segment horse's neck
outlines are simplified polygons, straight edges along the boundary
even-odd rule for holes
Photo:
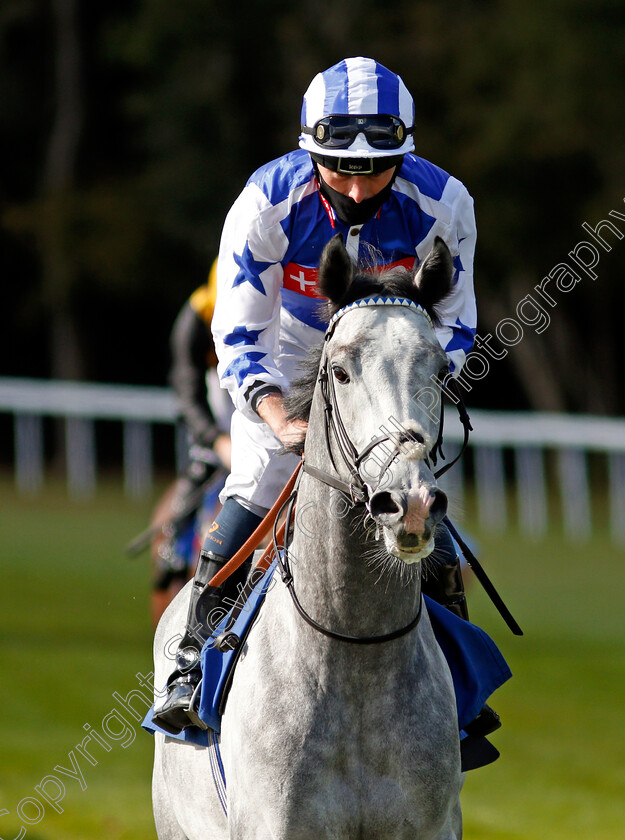
[[[370,528],[365,530],[365,509],[361,506],[349,508],[344,497],[317,479],[305,475],[302,480],[298,503],[293,542],[290,551],[296,590],[302,604],[317,621],[328,628],[344,634],[362,636],[380,635],[400,629],[413,619],[419,607],[420,585],[418,574],[410,575],[411,581],[402,580],[397,572],[381,569],[379,558],[384,544],[375,540]]]

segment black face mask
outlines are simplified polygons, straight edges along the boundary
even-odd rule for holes
[[[398,170],[397,166],[388,185],[374,196],[359,202],[333,189],[324,181],[315,164],[315,168],[321,193],[332,206],[341,222],[349,226],[363,224],[374,216],[390,195],[393,184]]]

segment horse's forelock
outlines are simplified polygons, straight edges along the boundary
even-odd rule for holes
[[[440,323],[435,307],[432,303],[429,295],[424,295],[415,284],[413,273],[402,267],[396,267],[391,269],[361,272],[356,275],[340,300],[328,302],[324,305],[325,310],[324,314],[327,320],[343,307],[363,298],[377,295],[387,297],[406,298],[422,306],[428,313],[435,325]]]

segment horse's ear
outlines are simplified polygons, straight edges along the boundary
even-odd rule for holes
[[[429,310],[442,300],[451,290],[453,271],[453,264],[450,250],[442,238],[436,237],[432,249],[421,265],[414,277],[414,282],[419,291],[419,298],[424,307]]]
[[[320,260],[318,274],[318,287],[320,292],[333,303],[337,303],[343,298],[353,279],[353,265],[345,247],[342,233],[337,233],[324,247]]]

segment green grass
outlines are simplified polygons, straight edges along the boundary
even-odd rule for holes
[[[104,717],[119,705],[112,696],[140,688],[134,674],[152,670],[147,557],[132,561],[123,556],[123,545],[146,524],[151,504],[128,504],[115,485],[104,485],[93,504],[70,504],[62,486],[50,486],[37,501],[17,500],[8,480],[0,481],[0,532],[2,536],[2,609],[0,613],[0,650],[2,674],[0,792],[0,838],[16,838],[23,822],[16,813],[19,803],[32,824],[26,824],[28,840],[154,839],[150,795],[152,741],[131,718],[128,747],[113,741],[109,753],[97,745],[90,748],[98,764],[92,767],[76,750],[86,722],[101,734]],[[492,738],[503,754],[495,764],[468,775],[463,796],[466,840],[621,840],[625,818],[625,743],[623,736],[625,685],[624,565],[622,553],[600,537],[585,545],[569,546],[556,534],[536,543],[522,542],[513,532],[497,537],[474,533],[482,561],[526,634],[521,638],[513,637],[474,581],[468,594],[473,619],[491,633],[509,662],[515,676],[491,700],[505,724]],[[58,814],[35,789],[49,774],[64,780],[65,792]],[[84,776],[84,785],[54,770],[57,765],[71,770],[71,750]],[[29,797],[39,797],[46,809],[40,821]],[[45,789],[54,797],[58,791],[50,780]]]
[[[132,562],[123,555],[124,544],[147,523],[150,504],[129,504],[114,487],[101,488],[96,502],[82,505],[69,502],[63,488],[57,485],[35,501],[16,500],[7,481],[0,483],[0,532],[2,536],[2,608],[0,616],[0,649],[2,677],[0,808],[10,812],[0,817],[0,835],[6,839],[16,837],[23,822],[17,814],[18,803],[31,824],[26,823],[28,840],[86,840],[92,838],[147,840],[155,837],[150,804],[151,739],[132,717],[124,741],[104,739],[112,745],[109,752],[97,744],[87,747],[97,764],[93,767],[75,748],[86,736],[83,723],[101,733],[104,719],[118,705],[112,695],[115,691],[124,697],[133,689],[140,688],[135,673],[151,671],[148,564],[146,556]],[[52,774],[66,786],[60,815],[34,788]],[[85,779],[82,783],[53,769],[58,765],[72,771],[71,750]],[[52,799],[61,798],[57,784],[49,780],[43,787]],[[34,796],[45,805],[45,813],[39,821],[35,803],[23,801]],[[108,723],[111,733],[122,733],[122,723],[111,718]]]
[[[494,636],[510,665],[515,677],[493,697],[493,704],[503,716],[504,727],[492,737],[503,756],[493,765],[468,775],[463,796],[466,837],[481,840],[615,840],[624,836],[625,804],[625,742],[622,735],[625,691],[625,633],[623,601],[625,570],[622,553],[605,539],[597,538],[587,544],[574,546],[564,543],[561,537],[551,537],[538,543],[516,541],[510,534],[497,538],[480,535],[482,560],[526,634],[520,638],[511,636],[475,583],[471,588],[472,618]]]

